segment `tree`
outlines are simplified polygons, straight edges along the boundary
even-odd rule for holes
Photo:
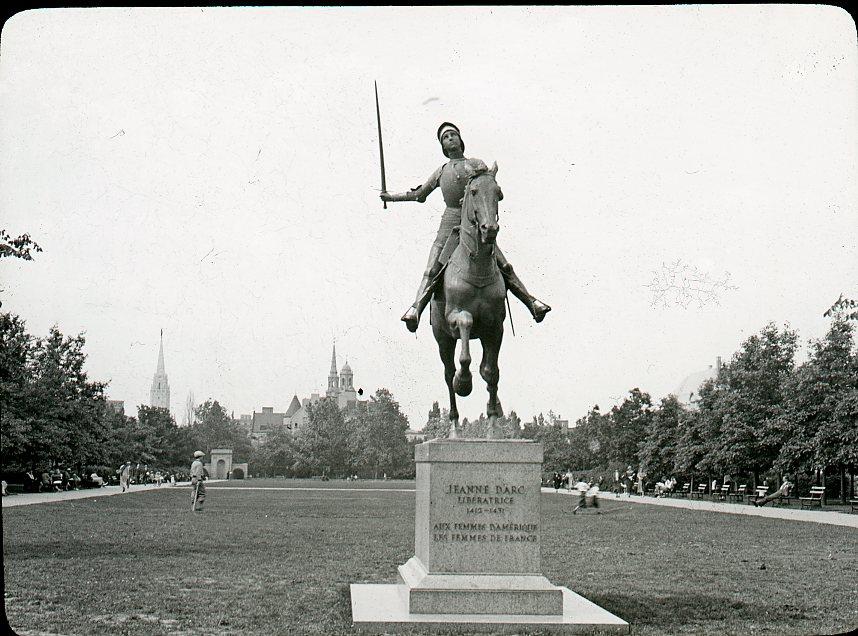
[[[33,338],[26,333],[24,322],[10,314],[0,314],[0,330],[3,370],[0,374],[0,419],[2,423],[2,448],[4,468],[35,468],[40,464],[48,467],[53,461],[76,467],[97,460],[102,453],[104,437],[100,429],[104,406],[104,383],[89,381],[84,368],[86,357],[84,336],[64,337],[55,326],[46,338]]]
[[[343,413],[334,400],[330,398],[324,398],[308,405],[308,423],[299,430],[295,445],[297,453],[296,468],[316,474],[333,474],[337,475],[350,474],[351,470],[349,447],[349,433]]]
[[[183,426],[192,426],[195,420],[195,412],[196,406],[193,391],[189,391],[186,401],[185,406],[183,422]]]
[[[33,260],[31,252],[42,252],[42,248],[26,234],[19,235],[18,237],[12,238],[5,229],[0,229],[0,258],[16,258],[29,261]],[[2,301],[0,301],[0,306],[2,306]]]
[[[755,476],[771,468],[783,443],[783,425],[780,418],[786,400],[788,380],[793,372],[797,338],[795,331],[785,328],[781,332],[772,322],[763,328],[760,333],[747,339],[728,365],[722,368],[721,390],[713,402],[713,414],[719,426],[709,468],[731,472],[750,470]]]
[[[399,405],[387,389],[382,388],[378,389],[367,405],[366,411],[358,414],[351,420],[349,444],[352,456],[351,465],[363,470],[373,472],[376,478],[379,472],[392,476],[404,472],[410,472],[411,462],[410,446],[405,434],[408,429],[408,419],[401,411]]]
[[[197,445],[199,449],[209,451],[214,448],[232,448],[234,460],[240,462],[248,459],[252,450],[252,446],[245,431],[240,428],[228,414],[225,408],[216,400],[209,398],[195,409],[195,422],[190,428],[192,438]]]
[[[858,320],[858,302],[845,297],[841,294],[838,299],[824,314],[825,317],[833,317],[838,316],[844,320]]]
[[[187,463],[194,450],[193,445],[194,441],[191,435],[180,430],[168,409],[141,405],[138,408],[137,428],[135,432],[141,448],[137,455],[143,462],[166,468],[171,468],[181,466]]]
[[[442,414],[438,401],[434,401],[428,415],[427,422],[423,429],[423,432],[428,440],[439,438],[446,438],[448,437],[451,424],[449,418],[449,414],[446,408]]]
[[[20,467],[30,467],[30,459],[27,454],[29,428],[28,421],[28,403],[31,391],[30,381],[31,373],[30,363],[33,353],[33,338],[26,331],[24,322],[17,316],[5,312],[0,314],[0,451],[2,451],[3,465],[7,471],[13,466]]]
[[[785,403],[777,430],[780,445],[776,465],[781,470],[802,470],[808,472],[817,468],[824,469],[832,466],[845,467],[858,463],[858,417],[858,354],[854,349],[854,325],[841,315],[837,315],[823,339],[811,342],[809,359],[795,370],[785,389]]]
[[[652,418],[652,402],[649,394],[634,387],[619,406],[613,406],[608,416],[607,425],[604,429],[604,436],[601,443],[607,445],[607,459],[611,461],[636,465],[638,461],[638,445],[644,439]]]
[[[0,229],[0,258],[12,257],[27,260],[33,260],[31,251],[38,252],[42,252],[42,248],[25,233],[13,239],[5,229]]]
[[[295,476],[297,457],[296,444],[290,432],[277,428],[266,440],[252,451],[249,461],[249,470],[255,475],[263,475],[267,476],[280,475]]]
[[[674,394],[662,399],[658,408],[653,411],[649,427],[642,441],[639,446],[638,455],[641,465],[647,474],[657,478],[670,476],[674,470],[676,448],[678,443],[680,422],[685,410]]]

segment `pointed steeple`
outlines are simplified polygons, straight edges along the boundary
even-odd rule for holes
[[[156,374],[154,374],[150,394],[150,406],[170,409],[170,389],[167,375],[165,371],[163,344],[163,329],[161,329],[159,352]]]
[[[161,329],[159,354],[156,373],[159,374],[165,374],[165,369],[163,347],[163,329]]]
[[[336,349],[334,343],[332,353],[331,366],[328,378],[328,387],[326,391],[326,396],[331,397],[336,396],[339,391],[339,379],[336,364]]]

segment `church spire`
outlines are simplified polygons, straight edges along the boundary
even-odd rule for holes
[[[334,343],[332,353],[331,366],[328,378],[328,387],[326,393],[327,396],[332,397],[337,395],[339,391],[339,379],[336,364],[336,349]]]
[[[160,346],[156,374],[165,374],[164,354],[163,349],[163,329],[161,329],[160,336]]]
[[[158,360],[156,373],[154,374],[152,384],[150,391],[150,406],[168,409],[170,408],[170,389],[167,375],[165,371],[163,344],[163,329],[161,329]]]

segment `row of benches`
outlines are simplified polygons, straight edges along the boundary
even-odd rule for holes
[[[744,501],[747,495],[749,504],[764,499],[768,494],[768,486],[757,486],[755,494],[747,493],[747,484],[739,485],[736,491],[732,491],[730,486],[725,484],[718,490],[710,494],[713,498],[722,501],[728,501],[732,500],[737,502]],[[784,496],[772,503],[789,505],[795,498],[799,501],[802,508],[809,508],[817,506],[822,508],[825,497],[825,488],[821,486],[812,486],[808,497]],[[704,483],[700,483],[695,491],[691,491],[691,483],[685,483],[682,489],[673,493],[679,496],[691,498],[695,497],[702,498],[707,496],[708,486]],[[850,500],[851,507],[853,512],[858,508],[858,500]]]

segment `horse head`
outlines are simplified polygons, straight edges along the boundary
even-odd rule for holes
[[[499,230],[498,204],[503,198],[503,193],[495,178],[498,168],[496,161],[490,169],[474,173],[466,187],[463,209],[466,211],[468,223],[478,232],[481,244],[494,244]]]

